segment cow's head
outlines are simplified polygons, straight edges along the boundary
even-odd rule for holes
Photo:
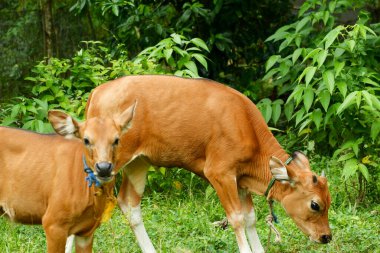
[[[270,166],[273,176],[284,184],[289,184],[289,186],[279,199],[284,208],[288,214],[294,221],[298,227],[314,241],[320,243],[327,243],[331,241],[332,237],[328,221],[328,210],[331,202],[326,176],[318,176],[311,171],[308,159],[305,155],[300,152],[293,153],[293,159],[290,163],[286,165],[276,157],[272,157],[270,161]]]
[[[115,167],[119,146],[120,146],[119,141],[121,137],[131,126],[136,106],[136,102],[119,115],[114,118],[91,118],[83,122],[79,122],[64,112],[56,110],[50,110],[48,114],[48,118],[54,129],[58,134],[68,138],[77,138],[81,139],[85,147],[84,150],[85,161],[91,169],[100,183],[105,183],[111,181],[117,172]]]

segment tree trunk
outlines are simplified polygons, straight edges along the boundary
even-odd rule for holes
[[[53,37],[54,33],[53,29],[54,29],[53,25],[52,10],[53,0],[46,0],[42,2],[43,21],[44,37],[44,42],[45,56],[49,59],[54,56],[53,55]]]

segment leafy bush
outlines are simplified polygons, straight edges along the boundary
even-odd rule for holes
[[[338,16],[343,14],[349,7],[362,3],[357,1],[337,0],[328,2],[317,0],[308,0],[300,7],[298,20],[290,25],[283,26],[267,39],[268,42],[280,43],[278,49],[279,54],[270,56],[266,64],[266,74],[263,79],[275,87],[280,97],[276,101],[262,100],[259,104],[267,121],[277,124],[281,113],[297,129],[299,137],[303,137],[316,142],[317,146],[323,153],[331,155],[335,149],[333,158],[337,161],[337,167],[342,167],[341,174],[346,184],[352,183],[356,194],[356,202],[363,200],[367,182],[380,176],[378,162],[380,123],[380,109],[379,90],[380,84],[379,43],[378,26],[368,26],[369,14],[363,11],[359,12],[357,21],[351,25],[339,24]],[[351,188],[346,192],[352,192]]]
[[[193,60],[196,59],[207,70],[207,61],[201,50],[208,50],[206,44],[200,39],[196,38],[189,40],[183,36],[173,34],[171,37],[160,42],[156,46],[150,47],[143,51],[133,60],[128,59],[123,46],[119,45],[119,55],[115,56],[99,42],[84,42],[83,48],[79,50],[72,59],[62,59],[52,58],[47,61],[42,61],[33,68],[34,76],[25,79],[34,83],[30,97],[15,97],[8,103],[4,104],[2,111],[2,125],[9,126],[15,126],[40,132],[51,132],[52,128],[47,121],[47,113],[49,109],[57,108],[70,112],[78,117],[83,115],[88,96],[93,88],[109,80],[125,75],[148,73],[157,74],[155,73],[165,74],[174,73],[180,76],[198,76],[198,68]],[[186,48],[187,44],[192,46]]]

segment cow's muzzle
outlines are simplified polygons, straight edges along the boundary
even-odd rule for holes
[[[332,235],[330,234],[324,234],[326,235],[322,235],[319,240],[319,242],[325,244],[329,243],[332,239]]]
[[[113,164],[109,162],[99,162],[95,164],[96,173],[95,174],[100,180],[105,179],[112,178],[114,173],[112,173],[113,171]],[[102,180],[105,181],[109,181],[107,180]]]

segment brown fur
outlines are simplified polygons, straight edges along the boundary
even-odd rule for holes
[[[268,128],[260,112],[250,100],[235,90],[213,81],[204,79],[188,79],[169,76],[148,76],[128,76],[109,82],[94,89],[87,103],[86,114],[87,118],[119,115],[130,104],[137,100],[136,116],[132,123],[133,127],[121,140],[121,146],[117,168],[142,158],[151,165],[170,167],[182,167],[208,180],[215,189],[235,231],[241,252],[249,252],[244,234],[244,216],[254,208],[249,196],[251,192],[263,194],[272,176],[269,164],[271,157],[276,157],[283,163],[289,156],[281,147]],[[306,157],[300,154],[298,159],[286,166],[290,181],[283,184],[276,182],[270,193],[270,197],[280,201],[299,227],[315,241],[320,241],[323,235],[330,235],[327,217],[330,200],[326,180],[319,176],[317,185],[312,183],[312,174]],[[145,182],[142,178],[146,175],[147,165],[132,169],[127,166],[124,172],[124,179],[119,198],[119,205],[133,207],[141,201],[141,195],[133,191],[133,187],[144,188]],[[319,213],[310,210],[310,202],[314,198],[322,207]],[[136,175],[141,170],[141,176],[132,178],[128,176],[132,172]]]

